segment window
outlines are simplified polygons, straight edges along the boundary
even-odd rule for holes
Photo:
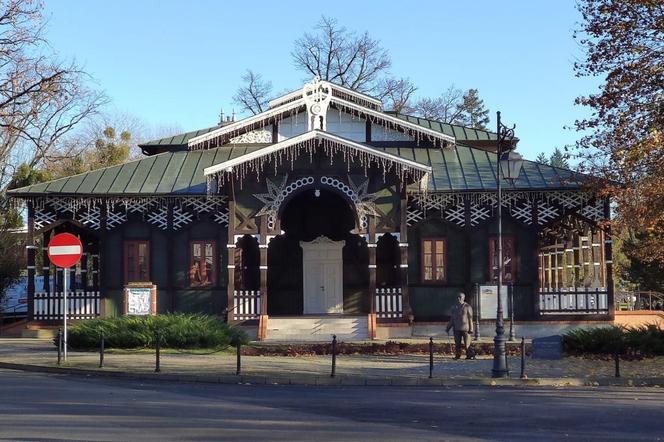
[[[213,286],[216,282],[216,249],[214,241],[200,240],[202,241],[192,241],[190,244],[190,286]]]
[[[446,242],[444,238],[433,238],[429,239],[423,239],[421,244],[422,256],[422,282],[442,283],[445,282],[447,278],[446,265]]]
[[[503,236],[503,261],[504,265],[503,272],[503,282],[514,282],[516,279],[516,266],[515,255],[514,238],[507,236]],[[489,241],[489,281],[497,281],[498,277],[498,237],[491,237]]]
[[[146,282],[150,281],[150,276],[149,267],[150,263],[149,258],[149,241],[125,241],[124,246],[125,279],[125,283],[132,282]]]

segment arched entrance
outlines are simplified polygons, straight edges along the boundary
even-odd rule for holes
[[[350,203],[333,190],[308,188],[298,193],[284,203],[280,216],[281,227],[284,233],[271,240],[268,247],[268,273],[267,278],[268,300],[268,316],[313,314],[364,314],[368,312],[368,250],[365,242],[359,235],[351,233],[356,224],[356,214]]]

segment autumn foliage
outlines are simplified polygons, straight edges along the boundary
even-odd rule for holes
[[[589,107],[592,111],[590,117],[576,122],[577,129],[584,135],[578,143],[578,151],[584,170],[605,179],[597,183],[600,193],[611,195],[616,203],[615,226],[639,233],[640,247],[635,252],[637,259],[664,264],[664,2],[660,0],[582,0],[577,4],[584,20],[574,36],[586,51],[586,60],[575,64],[577,76],[596,76],[604,80],[598,92],[577,99],[577,103]]]

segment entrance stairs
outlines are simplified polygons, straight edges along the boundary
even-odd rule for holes
[[[341,316],[327,315],[325,316],[274,317],[268,317],[267,331],[265,341],[280,342],[331,342],[333,334],[337,336],[337,341],[355,341],[368,339],[368,316]]]

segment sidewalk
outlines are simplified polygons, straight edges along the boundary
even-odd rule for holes
[[[526,360],[526,381],[520,379],[520,357],[507,358],[512,379],[491,380],[492,357],[487,355],[474,360],[454,360],[448,355],[434,355],[434,368],[433,379],[429,379],[429,355],[378,356],[374,355],[341,355],[337,357],[336,377],[331,379],[331,356],[306,356],[292,357],[270,356],[242,356],[242,376],[235,376],[236,358],[235,354],[222,353],[200,355],[183,352],[178,354],[161,354],[161,373],[154,373],[155,357],[152,352],[106,352],[103,370],[98,368],[99,354],[91,352],[69,352],[67,363],[57,367],[57,354],[50,340],[26,339],[0,339],[0,368],[13,368],[41,371],[136,377],[144,379],[162,378],[171,380],[224,383],[377,385],[552,385],[560,386],[589,385],[635,385],[664,386],[664,357],[634,361],[620,361],[621,378],[614,378],[614,361],[567,357],[560,360]]]

